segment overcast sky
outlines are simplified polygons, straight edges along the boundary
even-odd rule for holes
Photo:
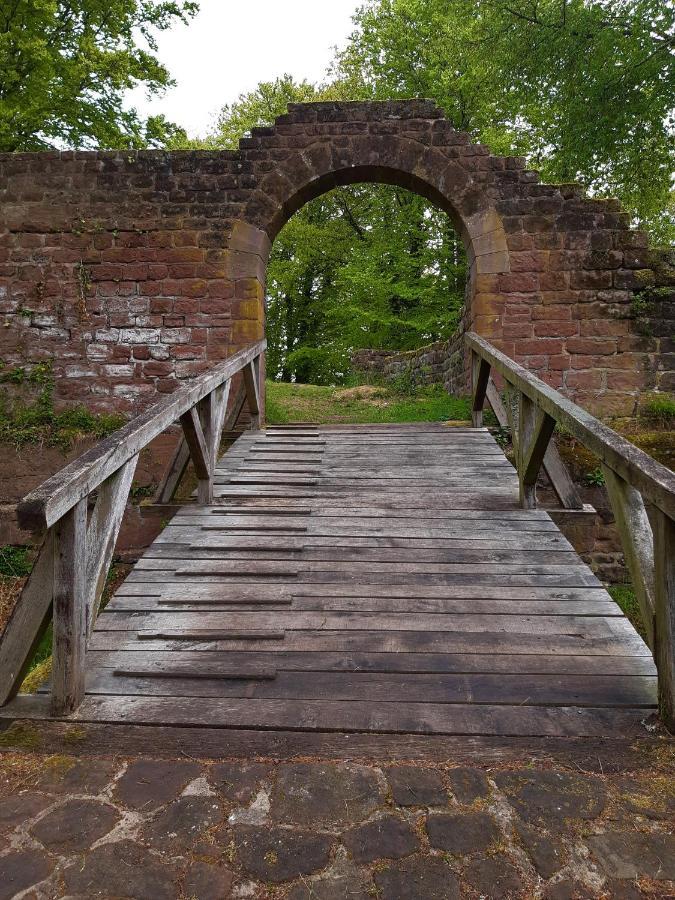
[[[343,45],[352,29],[351,16],[361,4],[360,0],[245,0],[235,3],[230,0],[201,0],[201,10],[187,27],[179,25],[159,36],[159,56],[178,84],[162,98],[147,102],[144,91],[133,91],[129,100],[145,115],[162,113],[187,130],[190,135],[203,135],[209,128],[215,115],[223,105],[236,99],[240,93],[254,89],[258,83],[290,72],[297,80],[322,81],[333,56],[332,47]]]

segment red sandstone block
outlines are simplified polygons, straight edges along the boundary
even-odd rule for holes
[[[556,305],[552,304],[533,308],[531,312],[533,320],[540,321],[555,321],[560,322],[572,320],[572,310],[570,305]]]
[[[179,264],[170,264],[167,268],[167,277],[170,279],[188,279],[196,277],[198,268],[195,264],[181,263]]]
[[[548,254],[544,251],[526,251],[522,252],[513,252],[509,255],[511,270],[514,273],[524,272],[529,273],[547,271]]]
[[[580,321],[580,336],[612,336],[616,337],[625,335],[629,333],[630,325],[629,321],[625,319],[607,318],[609,319],[587,319],[585,318]]]
[[[549,271],[540,273],[539,280],[541,291],[565,291],[569,289],[569,273],[564,271]]]
[[[162,328],[160,342],[164,344],[185,344],[189,343],[193,335],[192,329],[180,327],[178,328]]]
[[[174,241],[176,247],[197,247],[199,242],[199,232],[194,231],[179,230],[175,232]]]
[[[621,351],[619,345],[619,353],[615,356],[606,358],[602,360],[603,367],[620,370],[622,369],[626,370],[635,371],[644,367],[647,362],[643,353],[639,352]]]
[[[163,291],[163,281],[147,281],[141,283],[138,287],[139,293],[140,295],[153,297],[161,295]]]
[[[515,274],[507,274],[499,276],[499,291],[506,293],[523,293],[536,292],[539,288],[539,276],[536,274],[519,273]]]
[[[549,233],[538,234],[534,235],[534,245],[536,250],[547,250],[552,251],[561,249],[563,242],[562,235],[554,232],[547,232]]]
[[[568,388],[587,390],[600,390],[603,386],[604,381],[602,373],[597,370],[582,370],[580,371],[567,371],[564,376],[565,384]]]
[[[541,294],[542,303],[547,306],[568,305],[576,305],[579,301],[577,293],[569,291],[543,291]]]
[[[207,296],[210,298],[223,299],[230,299],[234,297],[235,293],[234,283],[223,280],[217,280],[215,281],[209,281],[207,285]]]
[[[563,387],[563,372],[554,370],[552,371],[540,371],[537,373],[542,380],[554,389],[559,390]]]
[[[179,360],[187,360],[204,359],[206,354],[204,346],[196,346],[193,344],[189,345],[172,345],[170,353],[173,358]]]
[[[535,337],[567,337],[578,334],[579,326],[577,322],[566,322],[558,320],[552,321],[541,321],[534,324],[534,333]]]
[[[172,261],[179,262],[190,262],[199,263],[205,260],[206,256],[206,251],[197,247],[189,246],[182,246],[174,249],[171,254]]]
[[[198,302],[192,298],[178,298],[174,300],[173,309],[173,313],[177,315],[187,315],[195,312],[198,310],[199,306]]]
[[[531,340],[523,340],[515,342],[515,352],[519,357],[546,354],[560,354],[562,347],[562,342],[560,339],[548,338],[536,338]]]
[[[499,315],[504,309],[506,299],[502,294],[484,293],[479,293],[474,296],[472,303],[472,312],[476,315]]]
[[[167,376],[173,372],[174,368],[174,363],[169,361],[151,361],[143,364],[142,369],[143,376],[158,377],[162,377]]]
[[[534,356],[524,358],[523,363],[529,371],[543,371],[548,369],[549,357],[544,355]]]
[[[612,285],[612,273],[609,271],[596,270],[582,271],[577,270],[570,273],[570,285],[572,289],[577,289],[581,290],[588,289],[597,289],[610,288]]]
[[[165,298],[151,298],[149,309],[152,314],[158,314],[171,313],[175,302],[171,299]]]
[[[617,350],[617,344],[615,340],[596,338],[577,337],[568,339],[566,346],[567,352],[579,354],[608,355],[614,354]]]
[[[548,365],[549,369],[559,371],[564,371],[570,368],[571,361],[569,356],[565,354],[558,354],[549,356]]]
[[[527,338],[533,338],[533,327],[531,323],[515,323],[513,324],[504,324],[502,327],[502,331],[503,337],[508,339]]]
[[[508,235],[507,242],[509,251],[525,251],[534,249],[534,238],[532,234],[528,234],[524,233],[516,233]]]
[[[235,294],[236,298],[244,300],[257,300],[261,294],[261,286],[257,279],[253,278],[244,278],[236,281],[235,286]]]
[[[643,390],[648,387],[649,373],[642,371],[635,370],[631,371],[613,370],[607,375],[608,386],[617,391],[627,390],[628,391],[634,391]]]

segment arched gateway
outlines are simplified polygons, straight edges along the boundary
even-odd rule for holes
[[[645,235],[631,230],[616,201],[588,199],[578,185],[544,185],[520,158],[498,157],[455,130],[432,101],[296,104],[270,128],[258,128],[234,152],[59,152],[0,156],[0,308],[7,326],[0,333],[0,355],[10,366],[53,357],[58,398],[82,401],[95,408],[129,410],[175,388],[180,380],[204,372],[217,360],[263,335],[265,268],[272,240],[289,217],[307,201],[340,184],[367,181],[394,183],[418,192],[448,212],[463,237],[471,264],[465,322],[511,357],[592,410],[606,414],[633,412],[638,392],[650,386],[654,361],[648,341],[633,332],[630,301],[647,264]]]

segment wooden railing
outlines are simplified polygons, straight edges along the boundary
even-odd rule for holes
[[[263,340],[238,353],[159,402],[40,485],[19,504],[17,514],[23,528],[47,533],[34,566],[0,641],[0,706],[15,696],[51,618],[53,625],[52,681],[52,713],[57,716],[75,711],[84,694],[85,657],[87,640],[97,616],[102,593],[122,521],[140,452],[170,425],[179,420],[198,481],[197,502],[206,505],[213,501],[213,480],[232,379],[240,371],[243,375],[244,388],[254,428],[260,425],[260,361],[267,344]]]
[[[675,730],[675,474],[475,334],[470,332],[465,337],[472,356],[472,405],[474,426],[481,426],[484,403],[499,395],[491,381],[492,372],[500,373],[506,385],[505,409],[510,421],[520,488],[520,503],[525,508],[536,507],[536,481],[556,425],[560,425],[599,458],[626,560],[640,608],[647,638],[658,670],[659,700],[663,718],[670,730]]]

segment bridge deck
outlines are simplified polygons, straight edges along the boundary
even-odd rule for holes
[[[457,735],[628,737],[656,705],[656,679],[651,654],[623,614],[544,511],[520,510],[516,474],[487,430],[423,424],[392,426],[283,427],[244,434],[219,463],[214,507],[185,506],[148,550],[99,618],[88,649],[86,698],[70,720],[259,730]],[[17,698],[3,714],[44,717],[48,697]]]

